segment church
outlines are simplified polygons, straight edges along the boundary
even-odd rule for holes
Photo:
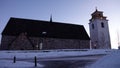
[[[2,33],[2,36],[0,49],[3,50],[42,50],[59,49],[94,49],[111,49],[110,37],[109,32],[108,20],[106,19],[107,17],[103,15],[103,12],[96,9],[91,15],[92,17],[89,21],[90,39],[83,25],[70,24],[59,22],[53,22],[51,16],[50,21],[36,20],[29,19],[15,18],[12,17],[8,22],[5,28]]]
[[[51,17],[50,21],[34,20],[29,19],[15,18],[12,17],[8,22],[5,28],[2,33],[1,45],[0,48],[3,50],[42,50],[59,49],[89,49],[90,47],[90,39],[83,25],[70,24],[59,22],[53,22]]]

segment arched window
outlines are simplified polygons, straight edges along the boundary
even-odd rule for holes
[[[94,24],[92,24],[92,29],[94,29]]]
[[[104,28],[104,24],[105,23],[101,22],[101,27]]]

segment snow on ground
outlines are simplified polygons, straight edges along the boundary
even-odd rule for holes
[[[117,50],[112,50],[108,49],[110,50],[100,49],[93,49],[95,50],[89,49],[91,50],[85,49],[72,49],[74,50],[67,49],[69,50],[65,49],[61,49],[59,50],[27,50],[23,51],[25,50],[19,51],[21,50],[17,51],[19,50],[11,51],[7,51],[9,50],[4,51],[0,51],[0,68],[7,68],[5,67],[11,68],[15,67],[15,68],[19,67],[17,68],[22,67],[29,67],[27,68],[32,67],[34,67],[34,63],[30,62],[20,61],[16,61],[16,63],[13,63],[13,58],[15,55],[17,59],[29,59],[27,60],[31,59],[34,59],[35,55],[37,58],[46,58],[44,59],[50,58],[54,58],[65,57],[69,57],[74,56],[72,57],[78,56],[76,57],[83,56],[90,56],[101,55],[114,53],[119,51]],[[116,61],[119,61],[116,59],[120,59],[120,54],[119,52],[119,55],[115,54]],[[112,58],[113,57],[114,59],[114,56],[112,55],[109,56],[113,56],[109,59],[113,61]],[[41,67],[44,65],[38,64],[39,67]],[[99,65],[100,60],[98,63]],[[119,57],[117,57],[118,55]],[[103,60],[105,60],[104,58]],[[102,66],[101,68],[103,68]],[[107,68],[109,68],[108,66]],[[101,61],[102,63],[102,60]],[[107,60],[106,61],[107,63]],[[117,63],[116,64],[117,66]]]
[[[0,68],[30,68],[35,67],[35,64],[33,63],[28,62],[18,61],[16,63],[12,63],[14,62],[10,60],[0,60]],[[40,68],[45,66],[38,64],[37,64],[37,68],[38,67]]]
[[[51,50],[41,51],[37,50],[33,51],[35,50],[32,50],[28,51],[30,50],[26,51],[0,51],[0,58],[13,58],[15,56],[18,58],[23,58],[21,59],[26,58],[32,58],[36,56],[39,58],[50,58],[59,57],[74,56],[82,56],[95,55],[104,54],[108,54],[117,50],[102,50],[104,49],[99,50],[95,49],[97,50],[76,50],[78,51],[71,50],[73,51],[69,50]]]
[[[118,51],[117,51],[113,53],[112,53],[109,55],[105,56],[97,61],[97,62],[93,64],[89,67],[87,68],[120,68],[120,50]]]

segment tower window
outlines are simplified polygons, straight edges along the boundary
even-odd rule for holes
[[[101,26],[103,29],[104,27],[104,23],[102,21]]]
[[[94,29],[94,24],[92,24],[92,29]]]

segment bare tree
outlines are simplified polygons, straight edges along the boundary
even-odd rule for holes
[[[117,31],[117,35],[118,41],[118,49],[120,49],[120,45],[119,36],[119,31]]]

